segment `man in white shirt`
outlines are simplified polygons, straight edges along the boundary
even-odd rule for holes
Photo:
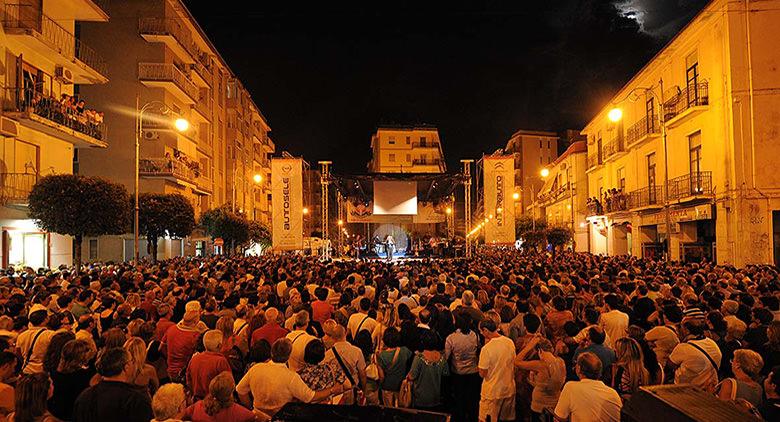
[[[30,327],[19,335],[16,342],[17,347],[19,351],[18,355],[22,357],[22,372],[25,374],[31,374],[43,372],[43,361],[51,339],[56,333],[46,327],[48,320],[48,311],[44,309],[32,311],[29,315],[29,321]]]
[[[492,319],[486,319],[479,323],[480,331],[484,337],[486,342],[480,353],[478,365],[479,374],[483,378],[479,408],[479,421],[484,422],[488,420],[495,422],[515,419],[515,397],[516,391],[514,373],[515,346],[512,340],[498,333],[498,327]]]
[[[604,384],[601,380],[602,366],[601,360],[593,353],[585,352],[578,357],[575,369],[580,381],[570,381],[565,384],[558,400],[554,413],[556,420],[575,422],[606,421],[620,421],[620,413],[622,406],[622,402],[617,392]]]
[[[348,372],[347,378],[352,380],[363,390],[366,385],[366,363],[361,349],[353,345],[346,341],[346,329],[340,325],[335,325],[329,332],[329,336],[333,341],[333,346],[326,351],[323,363],[329,364],[333,370],[337,373],[341,371]],[[353,398],[348,391],[345,395],[346,402],[350,404]],[[338,354],[338,359],[335,355]],[[346,371],[343,370],[346,366]]]
[[[292,343],[292,349],[288,363],[290,369],[296,372],[305,365],[304,356],[306,345],[312,340],[317,338],[305,332],[309,324],[309,313],[305,309],[296,313],[293,317],[293,330],[285,336]]]
[[[350,316],[347,324],[347,328],[353,339],[356,337],[358,332],[362,330],[368,330],[371,334],[376,327],[377,321],[367,315],[370,309],[371,303],[370,299],[363,297],[359,303],[359,311]]]
[[[343,391],[343,386],[338,384],[331,388],[315,392],[306,385],[297,373],[287,367],[286,363],[292,350],[292,343],[286,339],[279,339],[272,345],[272,361],[254,365],[241,380],[235,388],[242,403],[247,407],[251,403],[254,410],[272,416],[286,404],[294,400],[298,400],[305,403],[318,402]],[[250,392],[252,397],[250,401]]]
[[[604,299],[608,312],[603,313],[600,318],[599,323],[606,333],[610,343],[605,342],[605,347],[614,348],[614,341],[627,336],[627,330],[629,323],[629,316],[625,313],[618,310],[619,302],[618,296],[614,294],[608,294]]]
[[[705,328],[703,320],[688,320],[683,323],[683,331],[687,335],[684,342],[679,343],[669,356],[668,365],[676,369],[674,380],[675,384],[691,384],[710,392],[716,385],[718,381],[718,370],[721,364],[722,354],[716,342],[704,336]]]

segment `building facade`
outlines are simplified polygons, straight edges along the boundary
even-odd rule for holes
[[[588,139],[588,175],[590,203],[591,252],[611,255],[628,253],[638,256],[687,260],[710,259],[722,264],[778,263],[780,231],[780,174],[775,171],[780,142],[780,75],[778,71],[780,35],[775,24],[780,21],[780,0],[734,2],[725,0],[713,0],[661,51],[622,88],[586,126],[583,133]]]
[[[516,216],[527,213],[533,209],[537,218],[541,218],[538,207],[534,207],[534,198],[540,191],[545,182],[541,176],[541,170],[551,164],[558,156],[558,144],[559,138],[557,134],[553,132],[523,130],[519,130],[511,136],[504,149],[504,154],[513,154],[515,161],[515,187],[520,195],[516,205]]]
[[[379,127],[372,137],[371,142],[372,158],[368,165],[369,172],[374,173],[446,173],[446,165],[437,128],[430,126],[400,126],[396,127]]]
[[[74,157],[85,151],[105,152],[110,141],[100,105],[81,95],[80,91],[83,87],[104,85],[109,81],[107,61],[89,45],[76,37],[77,25],[93,21],[96,27],[107,25],[110,16],[100,0],[7,0],[2,3],[2,31],[0,35],[0,67],[3,71],[0,81],[3,97],[1,122],[2,148],[0,159],[0,225],[2,229],[2,266],[56,267],[63,264],[70,265],[72,260],[72,241],[70,237],[41,232],[28,217],[28,194],[38,178],[48,174],[72,174]]]
[[[228,203],[251,219],[270,223],[270,155],[276,149],[268,134],[270,127],[257,106],[185,6],[182,0],[128,0],[110,2],[107,13],[123,17],[104,24],[82,24],[80,36],[112,64],[111,82],[104,85],[82,87],[81,93],[106,111],[106,120],[112,122],[112,138],[117,140],[101,151],[85,151],[77,156],[75,163],[80,174],[100,176],[122,183],[132,192],[134,188],[135,166],[135,148],[138,110],[144,109],[143,129],[140,141],[140,192],[180,193],[190,200],[196,211],[196,218],[205,211]],[[87,260],[125,260],[133,258],[133,234],[121,236],[107,236],[85,240],[83,248]],[[212,244],[205,234],[196,231],[189,239],[160,239],[158,259],[182,255],[201,255],[212,251]],[[183,132],[176,131],[171,124],[175,116],[189,121],[189,128]],[[146,241],[141,239],[141,257],[147,254]]]
[[[585,252],[589,251],[588,242],[587,201],[587,145],[585,141],[578,141],[571,144],[566,151],[551,163],[547,168],[549,172],[537,200],[540,214],[544,216],[548,225],[567,227],[573,231],[575,250],[579,252]]]

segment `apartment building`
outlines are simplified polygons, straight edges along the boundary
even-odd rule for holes
[[[198,216],[206,210],[230,203],[249,217],[269,223],[270,166],[269,157],[275,147],[268,135],[270,128],[258,107],[190,13],[182,0],[126,0],[109,2],[108,14],[122,17],[102,25],[87,23],[81,25],[80,36],[112,64],[111,83],[103,85],[82,87],[81,93],[106,112],[106,120],[112,123],[111,134],[114,141],[103,151],[85,151],[79,153],[74,163],[79,173],[104,177],[123,183],[132,193],[135,174],[135,148],[139,111],[144,109],[139,152],[140,192],[181,193],[191,201]],[[133,235],[109,236],[84,240],[85,259],[94,260],[124,260],[133,258]],[[158,258],[209,253],[213,249],[210,240],[197,230],[189,239],[161,239]],[[189,122],[189,128],[181,133],[172,126],[173,118],[183,118]],[[141,239],[141,257],[147,255],[146,242]]]
[[[94,22],[96,27],[107,25],[109,15],[101,0],[5,0],[2,5],[2,30],[0,34],[0,67],[3,71],[0,81],[2,92],[2,114],[0,118],[0,133],[2,137],[2,149],[0,159],[0,224],[2,231],[1,266],[55,267],[63,264],[70,265],[72,260],[72,241],[70,237],[41,232],[28,216],[28,194],[38,178],[46,175],[73,173],[73,157],[84,151],[104,152],[110,143],[107,127],[111,120],[103,118],[101,106],[79,93],[86,86],[106,84],[109,80],[107,61],[87,43],[77,37],[77,26],[85,22]]]
[[[575,250],[581,252],[587,252],[589,231],[587,219],[587,196],[588,192],[587,177],[587,145],[585,141],[576,141],[569,146],[566,151],[546,167],[548,174],[544,179],[544,184],[537,198],[537,204],[540,209],[540,213],[549,225],[568,227],[574,232],[574,242]]]
[[[446,173],[446,165],[437,128],[432,126],[422,125],[418,126],[384,126],[377,128],[371,139],[372,158],[368,165],[369,172],[374,173]]]
[[[534,207],[534,198],[541,190],[545,180],[541,176],[541,170],[551,164],[558,156],[558,144],[559,138],[557,134],[553,132],[526,130],[517,130],[508,141],[504,150],[504,154],[513,154],[515,162],[515,188],[520,197],[516,204],[516,216],[530,212],[534,210],[533,214],[538,218],[543,218],[538,207]]]
[[[678,260],[713,260],[720,264],[778,263],[780,254],[780,175],[776,170],[776,158],[780,152],[780,75],[778,71],[780,35],[775,26],[780,20],[780,0],[734,2],[725,0],[713,0],[642,69],[592,118],[583,131],[587,138],[591,252],[605,254],[622,254]]]

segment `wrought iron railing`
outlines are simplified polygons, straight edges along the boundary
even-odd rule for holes
[[[31,173],[0,173],[0,203],[5,204],[11,202],[26,201],[33,187],[37,182],[37,174]]]
[[[189,80],[185,74],[177,67],[171,63],[139,63],[139,79],[153,81],[167,81],[172,82],[184,91],[194,102],[199,98],[199,90],[197,86]]]
[[[626,130],[626,143],[631,144],[638,141],[646,136],[656,134],[660,134],[661,130],[657,115],[646,116],[636,122]]]
[[[185,27],[180,19],[149,17],[139,19],[139,31],[141,34],[158,35],[167,35],[171,36],[189,53],[196,59],[200,58],[201,52],[195,43],[189,30]]]
[[[10,4],[4,6],[3,21],[3,26],[6,31],[14,29],[18,30],[33,31],[40,34],[41,39],[53,49],[68,58],[75,58],[106,77],[108,73],[108,66],[106,61],[93,49],[77,38],[69,31],[43,13],[40,8],[30,5]]]
[[[7,112],[14,112],[31,113],[57,124],[66,127],[100,141],[106,142],[107,126],[102,120],[102,114],[89,110],[80,111],[73,106],[63,104],[55,98],[49,96],[30,88],[6,88],[3,100],[3,110]]]
[[[691,173],[678,177],[669,180],[668,190],[669,200],[678,200],[684,198],[696,196],[710,196],[713,194],[712,177],[712,171],[703,171],[696,173]]]
[[[622,137],[617,137],[603,146],[602,153],[603,159],[607,159],[612,156],[620,152],[625,151],[625,146]]]
[[[603,160],[602,154],[594,153],[587,156],[587,166],[588,168],[592,168],[598,165],[602,164]]]
[[[412,145],[415,148],[438,148],[439,146],[439,142],[433,141],[428,141],[424,143],[419,141],[417,142],[413,142]]]
[[[692,107],[708,105],[708,83],[705,81],[693,84],[690,84],[681,90],[678,88],[676,93],[663,104],[665,122],[671,119]]]
[[[630,209],[641,208],[650,206],[663,204],[663,186],[659,185],[652,185],[628,193],[628,208]]]
[[[415,165],[439,165],[441,162],[441,160],[437,159],[421,160],[423,159],[413,159],[412,162]]]
[[[139,174],[150,176],[171,176],[190,181],[194,180],[197,178],[195,171],[184,163],[178,160],[170,158],[144,158],[139,160]]]

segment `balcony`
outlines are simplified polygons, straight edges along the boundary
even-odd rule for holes
[[[139,160],[139,175],[148,178],[161,178],[168,179],[175,182],[182,180],[189,182],[194,182],[197,177],[194,170],[182,161],[169,158],[145,158]]]
[[[185,74],[177,67],[173,64],[169,63],[139,63],[139,80],[146,86],[154,88],[165,88],[183,102],[192,105],[196,103],[199,96],[199,90],[197,86],[189,80]]]
[[[37,182],[37,174],[31,173],[0,173],[0,205],[17,204],[26,204],[30,193],[33,187]]]
[[[653,114],[653,115],[644,117],[628,128],[626,132],[626,144],[630,146],[635,144],[639,144],[650,138],[660,136],[661,134],[661,129],[657,114]]]
[[[106,137],[107,131],[106,125],[102,120],[102,114],[92,111],[79,113],[75,108],[65,106],[53,97],[45,96],[40,92],[35,91],[31,88],[5,88],[3,99],[3,110],[8,116],[16,119],[23,125],[71,143],[79,147],[107,147]]]
[[[429,148],[438,149],[439,147],[439,142],[435,141],[431,141],[421,142],[417,141],[419,142],[413,142],[412,144],[413,148]]]
[[[196,187],[195,191],[200,194],[207,195],[213,193],[212,180],[204,174],[200,174],[196,176],[195,181]]]
[[[197,84],[205,88],[211,88],[213,85],[213,77],[209,69],[200,62],[196,61],[196,62],[192,64],[192,70],[195,70],[191,74],[192,80]]]
[[[669,180],[668,191],[670,201],[674,201],[683,202],[687,200],[691,200],[703,197],[710,197],[713,195],[712,178],[712,172],[708,171],[691,173],[678,177]]]
[[[190,32],[179,19],[169,19],[163,18],[150,17],[139,19],[139,33],[146,41],[164,43],[169,48],[183,61],[188,64],[194,64],[201,54],[194,41]]]
[[[45,14],[39,8],[28,5],[13,4],[4,6],[3,15],[3,27],[7,36],[14,36],[25,37],[28,45],[37,53],[63,67],[64,71],[71,75],[73,83],[82,84],[95,84],[108,82],[107,62],[93,49],[78,39],[74,35]]]
[[[109,20],[108,9],[109,0],[70,0],[68,1],[51,1],[47,2],[47,11],[54,20],[69,20],[99,22],[106,22]]]
[[[194,111],[203,119],[209,122],[212,120],[212,109],[210,103],[210,98],[208,98],[208,94],[199,95],[199,97],[194,106]]]
[[[608,160],[615,155],[621,152],[625,152],[625,145],[622,137],[616,137],[616,138],[604,145],[602,151],[602,160],[604,161]]]
[[[660,185],[653,185],[633,191],[628,193],[628,209],[637,209],[659,207],[663,206],[663,187]]]
[[[603,153],[594,153],[587,156],[587,166],[588,170],[589,170],[599,165],[603,164]]]
[[[708,84],[706,81],[686,86],[682,91],[678,87],[676,93],[668,100],[663,104],[664,120],[668,128],[672,128],[677,126],[697,114],[707,109],[709,103],[708,92]]]
[[[437,159],[426,160],[420,159],[413,159],[412,162],[413,165],[422,165],[439,166],[441,162],[441,160]]]

